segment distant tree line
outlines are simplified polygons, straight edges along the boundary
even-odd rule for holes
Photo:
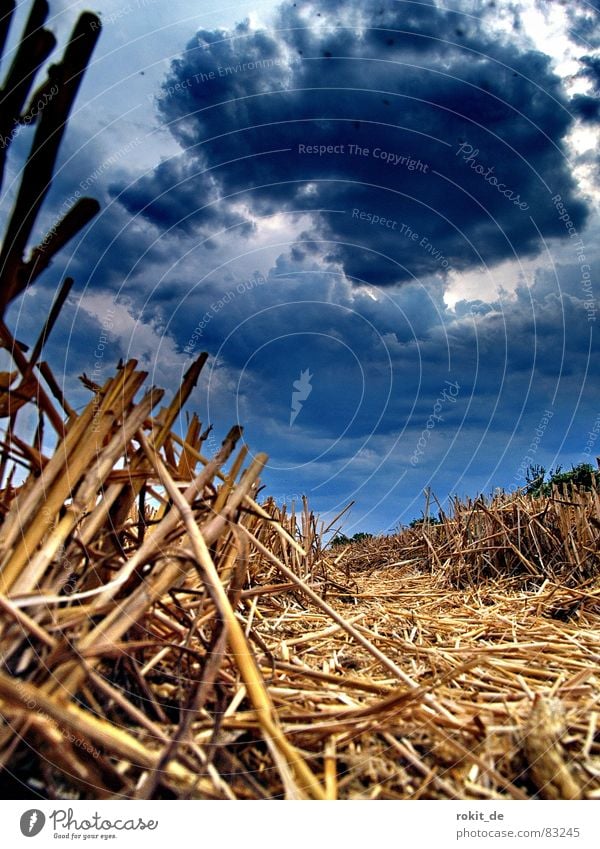
[[[596,488],[600,489],[600,471],[589,464],[583,463],[563,472],[561,466],[557,466],[555,470],[548,472],[542,465],[532,465],[527,469],[525,477],[526,481],[525,492],[535,497],[547,497],[551,495],[554,487],[561,491],[566,488],[567,492],[574,488],[589,490]],[[340,533],[336,534],[330,542],[331,547],[357,543],[374,538],[371,533],[359,532],[350,537]],[[431,525],[441,524],[441,518],[431,515],[414,518],[409,524],[407,528],[417,528],[424,524]]]
[[[338,546],[356,543],[373,538],[372,534],[364,532],[359,532],[350,537],[340,533],[335,535],[330,544],[332,546]]]
[[[559,465],[554,471],[550,471],[546,481],[546,470],[543,466],[537,465],[530,466],[526,473],[526,493],[535,497],[551,495],[554,486],[560,490],[566,486],[567,490],[578,488],[589,490],[600,487],[600,471],[585,463],[575,466],[569,471],[563,471]]]

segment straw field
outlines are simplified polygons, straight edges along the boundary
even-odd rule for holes
[[[194,417],[184,439],[168,429],[199,371],[197,366],[171,404],[152,414],[161,394],[154,390],[133,401],[144,376],[129,362],[96,394],[85,411],[67,423],[67,434],[51,458],[41,458],[22,487],[3,490],[2,581],[1,757],[6,780],[54,798],[473,798],[594,798],[600,795],[600,741],[598,737],[598,493],[584,491],[538,499],[512,496],[490,503],[456,504],[452,517],[389,537],[324,550],[308,506],[296,514],[254,499],[264,455],[247,464],[245,447],[235,453],[240,429],[233,428],[214,460],[202,456],[200,426]],[[102,422],[90,440],[92,417]]]
[[[189,406],[193,389],[202,382],[206,353],[192,364],[174,395],[151,386],[135,360],[118,364],[102,386],[82,374],[89,402],[76,411],[42,355],[73,282],[66,278],[31,347],[16,339],[5,321],[5,309],[41,275],[56,254],[99,210],[94,200],[82,197],[37,247],[28,247],[36,219],[51,182],[59,143],[101,25],[95,15],[83,14],[61,61],[32,95],[32,79],[55,44],[43,26],[48,5],[35,1],[24,41],[5,82],[4,139],[32,96],[49,93],[8,221],[0,259],[0,340],[13,366],[0,375],[0,724],[0,767],[5,795],[58,799],[155,798],[232,799],[592,799],[600,797],[599,662],[599,493],[567,488],[537,499],[519,494],[455,504],[439,525],[427,522],[394,536],[327,548],[322,526],[305,503],[286,509],[258,495],[266,454],[249,455],[236,421],[213,457],[203,454],[208,432]],[[38,424],[32,439],[24,439],[19,412],[25,407],[36,412]],[[9,146],[0,148],[1,169]]]

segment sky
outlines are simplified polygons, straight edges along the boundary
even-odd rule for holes
[[[8,322],[22,341],[33,341],[63,276],[73,275],[76,283],[45,354],[72,399],[88,400],[76,379],[83,371],[107,378],[121,357],[137,357],[155,384],[172,391],[199,352],[208,351],[209,361],[187,408],[215,427],[206,451],[215,451],[231,425],[241,423],[250,453],[267,452],[263,492],[288,503],[304,495],[326,522],[352,501],[343,531],[389,532],[421,514],[428,489],[446,509],[449,499],[523,487],[529,464],[551,469],[595,461],[600,450],[599,351],[598,129],[600,125],[600,35],[598,3],[490,0],[437,3],[410,0],[231,3],[143,0],[88,4],[52,1],[50,25],[62,47],[79,13],[90,7],[102,18],[103,31],[76,103],[37,235],[38,240],[81,194],[96,197],[103,210],[63,251],[42,278],[11,309]],[[33,130],[23,129],[11,148],[2,209],[14,193]],[[20,2],[11,35],[13,46],[30,4]]]

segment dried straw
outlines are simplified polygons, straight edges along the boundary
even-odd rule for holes
[[[256,500],[266,454],[249,461],[236,423],[211,459],[201,451],[207,434],[194,414],[184,435],[176,431],[181,412],[201,376],[207,353],[194,362],[165,408],[157,409],[164,393],[144,387],[147,377],[134,360],[120,365],[102,387],[81,376],[92,397],[77,413],[41,356],[72,283],[65,281],[29,355],[3,321],[3,308],[34,283],[58,250],[97,212],[97,203],[85,198],[26,259],[25,249],[51,178],[58,144],[101,24],[93,15],[84,14],[53,77],[60,89],[41,117],[0,254],[0,341],[12,358],[14,369],[0,375],[0,415],[7,425],[0,446],[0,766],[7,791],[56,798],[336,799],[340,798],[457,799],[599,798],[600,794],[599,683],[598,493],[574,490],[539,499],[520,494],[456,503],[442,521],[340,549],[327,547],[305,499],[300,510]],[[53,47],[53,37],[44,27],[48,6],[37,0],[8,78],[4,118],[11,127],[26,103],[37,68]],[[34,405],[40,422],[30,445],[18,434],[20,409]],[[56,435],[54,443],[44,437],[47,422]],[[0,182],[7,150],[0,150]]]

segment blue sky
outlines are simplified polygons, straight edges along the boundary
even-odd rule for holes
[[[238,420],[250,450],[271,455],[264,479],[268,492],[286,501],[307,494],[313,507],[327,519],[354,499],[345,532],[388,530],[419,515],[427,487],[445,504],[449,496],[520,486],[528,460],[550,467],[594,460],[599,447],[598,356],[598,153],[600,64],[597,4],[533,2],[308,2],[221,5],[137,0],[94,4],[103,19],[103,32],[68,132],[39,233],[73,202],[76,191],[99,198],[103,211],[12,310],[11,321],[21,339],[31,340],[64,273],[77,281],[47,352],[56,372],[71,386],[82,371],[111,370],[121,356],[138,356],[156,384],[173,389],[195,354],[208,350],[209,364],[190,405],[219,437]],[[62,44],[84,3],[52,3],[52,26]],[[4,192],[9,197],[31,135],[25,129],[16,140]],[[101,359],[95,354],[101,334],[108,337]]]

